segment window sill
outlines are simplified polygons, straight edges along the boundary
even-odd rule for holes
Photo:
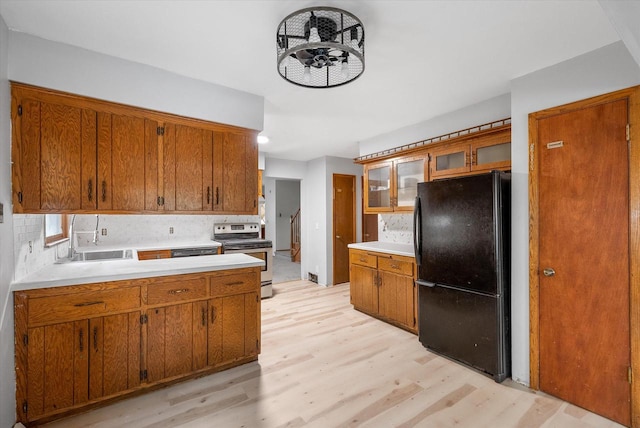
[[[69,241],[69,238],[65,238],[61,239],[47,243],[45,243],[44,247],[46,248],[50,248],[66,242]]]

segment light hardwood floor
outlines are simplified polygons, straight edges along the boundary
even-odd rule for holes
[[[619,427],[615,423],[552,397],[530,391],[508,380],[502,384],[425,350],[414,335],[355,311],[349,303],[349,284],[327,288],[305,281],[276,284],[274,298],[262,301],[262,352],[258,361],[220,373],[179,384],[86,413],[52,423],[49,427],[264,427],[450,427]]]

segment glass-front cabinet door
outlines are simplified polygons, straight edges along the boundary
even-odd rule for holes
[[[395,182],[396,198],[394,202],[395,210],[400,211],[412,211],[414,206],[415,197],[417,196],[417,183],[427,181],[427,177],[425,177],[425,164],[428,157],[422,156],[416,157],[404,158],[395,162]]]
[[[433,150],[431,154],[432,156],[430,176],[432,180],[439,177],[448,176],[469,172],[470,158],[470,146],[467,142],[466,144],[459,144],[438,149]]]
[[[477,171],[499,169],[509,169],[511,165],[511,144],[509,136],[504,136],[497,141],[486,141],[474,143],[472,145],[472,160],[471,171]]]
[[[392,161],[388,161],[365,166],[365,182],[366,186],[365,199],[365,211],[376,212],[393,211],[392,200],[392,195],[391,193],[393,184],[392,165]]]

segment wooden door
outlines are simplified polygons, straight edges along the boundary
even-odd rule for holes
[[[349,252],[348,245],[356,241],[356,221],[355,176],[351,175],[333,174],[333,284],[341,284],[349,281]]]
[[[78,403],[86,402],[86,395],[81,394],[74,398],[74,389],[80,391],[87,388],[87,322],[69,322],[28,329],[28,335],[29,341],[27,354],[28,362],[28,382],[27,391],[28,417],[32,420],[42,415],[72,406],[76,399]],[[74,365],[74,360],[78,361],[77,371]]]
[[[391,161],[378,162],[378,163],[364,165],[364,179],[365,187],[363,188],[364,206],[365,213],[393,212],[393,197],[392,190],[395,185],[393,170]]]
[[[182,125],[166,124],[163,139],[164,148],[163,152],[164,160],[164,184],[165,210],[172,211],[210,211],[212,207],[212,167],[212,131]]]
[[[378,315],[378,301],[377,270],[355,264],[351,264],[350,290],[351,296],[351,302],[355,308],[367,313]]]
[[[214,192],[213,190],[214,211],[229,213],[257,213],[257,196],[255,190],[257,186],[257,165],[258,167],[257,145],[248,134],[233,132],[213,132],[213,155],[214,159],[213,164]]]
[[[19,151],[18,158],[20,181],[18,191],[22,192],[23,201],[20,205],[23,209],[50,211],[76,209],[90,209],[95,207],[95,136],[95,112],[65,105],[61,103],[40,102],[23,98],[21,105],[20,127],[17,134]]]
[[[162,379],[187,373],[192,370],[193,321],[194,319],[193,304],[187,303],[178,305],[152,309],[148,311],[147,356],[147,376],[149,382],[154,382]]]
[[[627,103],[625,99],[569,111],[539,119],[537,123],[537,139],[539,159],[539,347],[539,385],[542,390],[626,425],[630,425],[630,387],[627,370],[630,366],[629,209],[629,185],[628,148],[625,130],[628,118]]]
[[[157,150],[158,140],[156,122],[137,117],[104,113],[98,113],[98,206],[100,210],[133,211],[156,210],[158,205],[157,197],[158,167],[158,154]]]
[[[379,291],[379,315],[408,328],[414,328],[413,277],[405,276],[383,271],[379,271],[380,280]]]
[[[210,317],[208,333],[208,363],[212,366],[224,364],[253,355],[257,355],[259,348],[259,308],[260,302],[259,293],[254,292],[216,298],[209,300],[209,311]]]
[[[95,399],[115,394],[135,387],[140,384],[140,338],[141,334],[140,323],[140,312],[128,313],[91,319],[89,325],[87,341],[89,349],[89,399]]]
[[[430,172],[429,174],[430,180],[467,173],[470,171],[471,159],[470,146],[468,142],[464,142],[459,144],[454,144],[436,149],[431,152]]]

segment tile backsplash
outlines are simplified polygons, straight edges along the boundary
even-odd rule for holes
[[[93,245],[93,232],[96,228],[96,220],[98,220],[98,237],[97,246],[126,246],[150,243],[192,240],[205,240],[213,238],[213,223],[232,222],[259,222],[259,216],[192,215],[100,215],[76,215],[74,226],[75,232],[90,232],[77,234],[77,241],[79,246]],[[49,247],[44,246],[44,215],[34,214],[14,214],[14,232],[15,280],[18,280],[46,266],[54,263],[58,258],[66,256],[68,251],[68,241]],[[106,235],[101,234],[105,228]]]
[[[412,244],[413,236],[413,214],[378,214],[378,240],[382,242],[389,242],[405,244]]]

